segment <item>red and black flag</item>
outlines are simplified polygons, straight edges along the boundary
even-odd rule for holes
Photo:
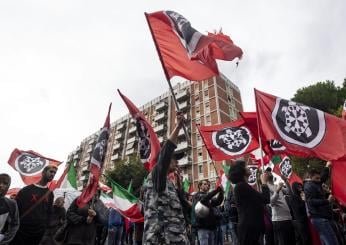
[[[169,80],[174,76],[180,76],[190,80],[197,81],[204,80],[219,74],[218,67],[215,59],[232,60],[237,57],[242,58],[242,50],[234,44],[229,37],[221,33],[204,35],[193,28],[188,20],[181,15],[173,11],[160,11],[155,13],[145,14],[155,45],[159,54],[161,62],[165,71],[166,78]]]
[[[140,112],[138,108],[125,96],[118,90],[119,94],[125,103],[133,119],[136,121],[137,133],[139,137],[138,149],[139,149],[140,158],[145,167],[149,172],[155,166],[160,149],[160,144],[158,138],[149,122],[146,119],[142,112]]]
[[[345,206],[346,204],[346,190],[345,192],[346,180],[345,176],[346,170],[346,161],[342,160],[343,161],[332,161],[331,176],[331,181],[332,193],[343,206]]]
[[[61,164],[61,162],[50,158],[45,157],[38,153],[34,151],[28,150],[30,151],[23,151],[18,149],[14,149],[7,163],[15,170],[19,173],[23,181],[27,185],[36,183],[42,178],[41,174],[44,168],[49,165],[53,165],[57,167]]]
[[[346,121],[314,108],[302,104],[287,100],[262,92],[255,90],[256,103],[258,120],[260,124],[261,135],[266,141],[274,140],[278,140],[282,145],[286,147],[288,153],[301,156],[317,157],[324,160],[335,160],[345,157],[346,135]]]
[[[295,182],[301,183],[302,184],[303,182],[301,178],[293,171],[292,163],[290,157],[284,154],[280,154],[282,155],[277,155],[274,157],[273,157],[272,161],[274,165],[273,172],[282,177],[285,177],[291,185]]]
[[[109,107],[107,116],[104,124],[99,134],[96,144],[92,153],[90,165],[90,173],[87,187],[83,190],[81,194],[78,198],[76,203],[80,208],[85,206],[93,197],[96,193],[98,188],[101,171],[104,161],[106,153],[110,130],[110,113],[112,104],[110,104]]]
[[[262,139],[262,149],[265,153],[271,157],[271,156],[285,152],[286,150],[285,146],[284,146],[277,140],[272,140],[266,141]],[[258,129],[257,116],[256,112],[239,112],[240,115],[244,121],[246,126],[249,128],[258,141],[259,141]]]
[[[223,124],[208,126],[198,126],[199,131],[211,157],[214,161],[218,161],[230,159],[237,158],[258,148],[259,146],[257,141],[251,132],[249,128],[244,125],[244,121],[241,119],[233,122]]]

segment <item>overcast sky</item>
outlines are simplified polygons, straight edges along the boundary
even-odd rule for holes
[[[219,69],[240,88],[245,111],[254,111],[253,87],[284,98],[291,98],[297,89],[326,79],[333,80],[339,86],[346,76],[346,2],[342,0],[325,1],[317,0],[262,1],[246,0],[239,1],[227,0],[208,1],[194,0],[168,1],[164,0],[150,1],[92,1],[80,0],[38,1],[32,0],[26,1],[0,0],[0,111],[1,115],[0,128],[0,172],[9,172],[13,179],[12,187],[24,185],[18,174],[8,166],[7,161],[12,149],[33,150],[57,160],[65,161],[69,153],[86,137],[98,130],[103,124],[109,102],[113,102],[111,118],[112,122],[128,112],[116,92],[117,87],[139,106],[164,92],[168,89],[161,66],[143,13],[163,10],[173,10],[181,14],[189,20],[194,28],[203,33],[221,28],[245,53],[237,69],[234,62],[219,62]]]

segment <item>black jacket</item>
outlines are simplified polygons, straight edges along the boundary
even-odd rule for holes
[[[307,181],[304,184],[304,191],[309,213],[312,218],[319,218],[332,219],[332,212],[329,201],[326,199],[324,189],[323,191],[322,184],[328,179],[329,173],[329,168],[325,167],[327,168],[324,168],[321,174],[321,182]]]
[[[1,231],[0,229],[0,234],[1,234],[5,235],[2,241],[0,241],[0,245],[10,244],[9,243],[14,237],[19,227],[19,213],[17,205],[15,201],[7,198],[5,197],[0,197],[0,216],[5,215],[7,216],[3,227]]]
[[[214,209],[221,204],[224,198],[223,196],[223,192],[218,189],[216,189],[208,193],[200,192],[196,193],[194,203],[196,203],[199,201],[204,205],[208,207],[209,207],[209,213],[207,217],[205,218],[200,218],[196,216],[196,227],[200,229],[205,229],[212,230],[216,229],[219,224],[221,220],[221,216],[219,217],[214,213],[218,210]],[[217,195],[218,192],[219,194],[216,198],[212,198]]]

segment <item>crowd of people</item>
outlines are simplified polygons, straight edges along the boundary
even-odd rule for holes
[[[54,166],[44,167],[41,180],[36,184],[29,185],[21,189],[14,199],[5,197],[11,182],[11,177],[4,173],[0,175],[0,244],[21,245],[35,245],[76,244],[83,245],[106,244],[110,245],[121,244],[179,244],[220,245],[227,244],[253,245],[257,244],[270,245],[315,244],[338,245],[345,244],[345,208],[339,205],[331,193],[327,186],[331,163],[329,161],[321,173],[313,169],[309,170],[303,184],[296,182],[291,185],[285,177],[279,182],[275,181],[271,168],[265,168],[259,175],[257,189],[247,183],[251,173],[244,160],[237,160],[230,167],[228,178],[233,184],[227,194],[221,184],[211,190],[211,182],[207,179],[200,180],[197,193],[184,193],[182,186],[182,179],[177,167],[183,155],[175,152],[179,132],[184,123],[184,117],[177,112],[177,123],[170,136],[161,149],[157,163],[142,186],[141,199],[144,223],[132,223],[125,219],[117,210],[110,208],[105,216],[98,207],[103,206],[98,193],[86,206],[79,208],[75,199],[66,211],[64,207],[64,197],[55,198],[47,185],[53,179],[58,169]],[[169,178],[173,173],[176,178]]]

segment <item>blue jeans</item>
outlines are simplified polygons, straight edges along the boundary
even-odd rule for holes
[[[121,244],[121,240],[123,231],[123,226],[114,226],[116,227],[109,228],[108,231],[108,245],[119,245]]]
[[[336,236],[328,219],[320,218],[312,218],[311,221],[314,226],[318,232],[321,240],[324,245],[338,245],[338,241]]]
[[[198,229],[198,236],[199,244],[202,245],[212,245],[216,244],[216,230],[200,229]]]

